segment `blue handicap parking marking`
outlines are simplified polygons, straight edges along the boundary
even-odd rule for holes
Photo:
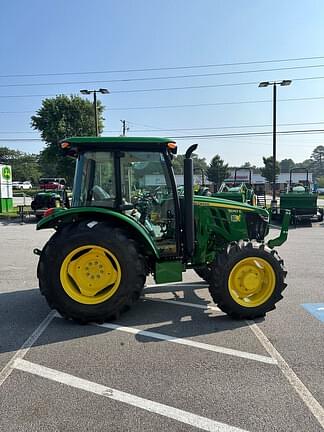
[[[324,303],[309,303],[305,304],[302,304],[302,305],[305,309],[319,320],[323,322],[324,322]]]

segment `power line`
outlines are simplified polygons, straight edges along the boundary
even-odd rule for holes
[[[158,128],[151,126],[133,122],[129,121],[126,122],[130,124],[143,126],[149,128],[153,129],[132,129],[132,132],[144,132],[167,131],[184,131],[207,130],[232,129],[255,128],[271,127],[273,124],[251,125],[222,126],[203,127],[189,128]],[[324,121],[320,121],[318,122],[309,122],[287,123],[283,123],[277,124],[278,128],[280,126],[284,127],[289,126],[296,126],[313,125],[324,124]],[[34,131],[2,131],[1,134],[28,134],[35,133]],[[119,134],[120,130],[105,130],[102,132],[110,133],[114,132]]]
[[[238,137],[261,136],[272,135],[274,131],[268,131],[264,132],[253,132],[241,133],[219,134],[214,134],[194,135],[174,136],[171,138],[178,139],[189,139],[198,138],[202,139],[211,138],[217,138]],[[286,135],[311,134],[324,133],[324,129],[309,129],[307,130],[301,130],[281,131],[277,131],[277,134]]]
[[[192,135],[174,136],[171,138],[178,139],[193,139],[224,138],[240,137],[261,136],[272,135],[273,131],[266,131],[264,132],[252,132],[240,133],[218,134],[214,134]],[[282,135],[288,135],[311,134],[320,134],[324,133],[324,129],[307,129],[305,130],[298,130],[282,131],[278,131],[277,134]],[[22,139],[14,138],[0,138],[0,141],[17,142],[30,142],[43,141],[39,138],[20,138]]]
[[[105,111],[124,111],[128,110],[157,109],[187,108],[190,107],[213,106],[239,105],[244,104],[248,104],[267,103],[272,102],[272,99],[263,99],[261,100],[235,101],[207,103],[191,104],[168,105],[152,106],[146,106],[124,107],[113,107],[105,108]],[[324,96],[319,96],[315,97],[290,98],[282,99],[278,99],[278,101],[282,102],[299,101],[320,100],[324,99]],[[16,114],[31,113],[34,111],[0,111],[0,114]]]
[[[265,124],[261,125],[249,125],[227,126],[208,127],[186,128],[170,128],[168,129],[164,128],[142,129],[143,130],[137,129],[133,129],[132,132],[148,132],[161,131],[165,132],[184,131],[207,130],[231,129],[256,128],[271,127],[273,124]],[[324,124],[324,120],[319,122],[314,122],[292,123],[285,123],[277,124],[278,127],[293,126],[298,126],[313,125]],[[104,130],[104,132],[111,132],[113,131]],[[138,123],[132,123],[136,125]],[[131,123],[133,122],[128,122]]]
[[[61,82],[37,83],[24,83],[4,84],[0,84],[0,88],[25,87],[47,86],[56,85],[93,84],[102,84],[118,82],[131,82],[160,80],[173,79],[194,78],[198,78],[216,76],[233,75],[251,73],[293,70],[301,69],[320,68],[324,67],[324,65],[308,65],[304,66],[298,66],[278,68],[264,69],[241,71],[234,71],[220,72],[200,74],[194,74],[184,75],[151,77],[131,78],[124,78],[108,80],[77,81]]]
[[[152,126],[145,125],[138,123],[127,121],[127,123],[135,125],[141,125],[145,127],[151,127],[154,129],[132,129],[132,132],[156,132],[160,131],[167,132],[183,131],[208,130],[231,129],[257,128],[271,127],[273,124],[251,125],[222,126],[205,127],[189,128],[155,128]],[[324,121],[317,122],[309,122],[287,123],[282,123],[276,125],[279,127],[296,126],[315,125],[324,124]],[[1,134],[30,134],[35,133],[34,131],[2,131]],[[119,133],[121,130],[105,130],[102,132],[109,133]]]
[[[238,86],[249,85],[255,85],[259,84],[259,81],[252,81],[248,82],[229,83],[211,84],[207,85],[187,86],[168,87],[160,88],[137,89],[127,90],[121,90],[109,91],[113,94],[128,93],[155,92],[153,91],[171,91],[193,89],[211,88],[224,87]],[[55,94],[27,94],[19,95],[0,95],[0,98],[16,98],[49,97],[55,97],[59,95],[64,95],[69,96],[73,92],[66,93],[62,92],[58,92]],[[319,80],[324,79],[324,76],[311,76],[313,77],[292,78],[292,81]]]
[[[126,107],[120,108],[116,107],[110,108],[111,107],[104,109],[107,111],[135,110],[148,109],[161,109],[184,108],[192,107],[211,106],[218,106],[233,105],[237,105],[255,103],[267,103],[272,102],[272,99],[266,99],[262,100],[238,101],[222,102],[208,103],[190,104],[168,105],[152,106],[148,106]],[[318,97],[292,98],[282,99],[277,100],[281,102],[292,101],[296,101],[317,100],[324,99],[324,96],[320,96]]]
[[[95,71],[73,72],[63,72],[47,73],[25,74],[14,74],[0,75],[0,78],[25,77],[57,76],[74,75],[106,74],[113,73],[145,72],[150,71],[174,70],[187,69],[197,69],[202,68],[221,67],[232,66],[245,65],[260,64],[275,63],[296,61],[315,60],[324,59],[324,56],[313,56],[311,57],[305,57],[282,59],[260,60],[256,61],[236,62],[214,64],[192,65],[180,66],[166,67],[144,68],[122,69],[117,70]]]

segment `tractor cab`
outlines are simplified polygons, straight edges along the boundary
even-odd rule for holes
[[[176,233],[179,228],[177,214],[179,206],[174,178],[171,167],[170,160],[176,149],[175,143],[168,140],[161,140],[148,144],[137,138],[124,138],[120,137],[113,140],[106,138],[104,142],[97,139],[95,144],[93,143],[79,141],[75,147],[77,160],[72,207],[91,209],[96,208],[108,209],[122,214],[140,223],[148,232],[162,254],[174,254],[176,250]],[[73,151],[73,140],[70,140],[69,152]],[[116,140],[119,146],[116,150]]]

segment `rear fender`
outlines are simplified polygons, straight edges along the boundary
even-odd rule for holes
[[[39,221],[37,225],[37,230],[50,228],[54,228],[56,230],[65,225],[78,222],[86,219],[93,221],[110,221],[130,232],[132,237],[143,245],[146,252],[157,259],[160,257],[160,253],[151,237],[144,227],[132,218],[125,215],[109,209],[96,207],[92,207],[90,208],[78,208],[64,209],[60,208],[50,209],[52,210],[51,214]]]

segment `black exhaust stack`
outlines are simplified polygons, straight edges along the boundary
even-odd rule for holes
[[[187,258],[193,257],[195,236],[194,233],[194,215],[193,192],[193,161],[191,158],[192,153],[197,149],[198,145],[199,144],[195,144],[189,147],[185,155],[184,164],[184,234],[185,254]]]

